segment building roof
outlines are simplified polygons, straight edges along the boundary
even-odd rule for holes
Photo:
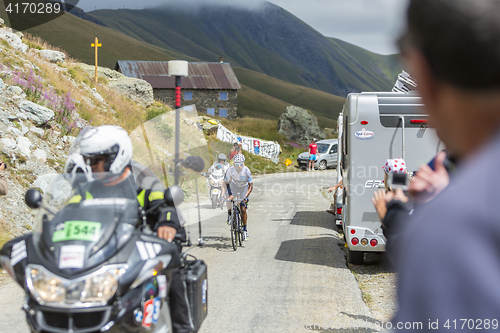
[[[218,90],[227,89],[235,90],[241,88],[237,78],[230,64],[226,63],[215,62],[211,63],[207,62],[190,62],[188,66],[189,77],[183,77],[181,81],[181,88],[186,89],[214,89]],[[155,89],[175,89],[175,78],[168,76],[168,61],[130,61],[118,60],[115,69],[126,76],[145,80]]]

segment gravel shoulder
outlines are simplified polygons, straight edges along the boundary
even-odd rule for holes
[[[371,311],[374,318],[382,322],[387,322],[391,320],[397,309],[397,295],[396,291],[397,279],[397,274],[390,269],[386,253],[366,253],[364,259],[365,265],[354,265],[348,263],[348,267],[355,277],[362,292],[364,301]],[[347,249],[342,238],[341,243],[347,258]],[[342,237],[341,230],[339,235]]]

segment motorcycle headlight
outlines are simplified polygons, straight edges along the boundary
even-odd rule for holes
[[[28,265],[26,269],[26,276],[28,289],[38,302],[42,305],[63,307],[72,306],[76,303],[82,303],[82,306],[86,306],[105,305],[115,293],[118,287],[118,278],[126,272],[127,265],[115,265],[105,266],[98,270],[90,274],[75,279],[69,280],[58,276],[49,271],[45,267],[38,265]]]

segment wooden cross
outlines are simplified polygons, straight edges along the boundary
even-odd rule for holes
[[[102,44],[98,42],[98,38],[96,37],[95,37],[95,43],[92,43],[91,46],[95,48],[95,81],[97,84],[97,79],[98,61],[98,47],[101,47],[102,45]]]

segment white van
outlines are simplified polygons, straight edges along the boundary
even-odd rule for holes
[[[371,93],[349,93],[343,109],[342,157],[341,161],[344,190],[343,195],[342,222],[344,234],[349,251],[349,262],[355,264],[363,264],[364,252],[380,252],[385,251],[386,241],[381,228],[381,223],[371,200],[375,191],[383,187],[384,172],[382,168],[388,158],[403,158],[406,162],[408,172],[417,171],[420,165],[428,162],[444,147],[440,142],[434,130],[427,127],[427,115],[423,114],[421,98],[414,94],[392,93]]]

